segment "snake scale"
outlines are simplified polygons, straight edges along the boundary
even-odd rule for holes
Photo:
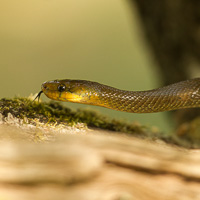
[[[176,83],[163,87],[151,90],[143,91],[129,91],[117,89],[112,87],[95,82],[83,80],[69,80],[71,79],[49,81],[42,84],[41,89],[36,98],[40,98],[41,92],[51,99],[61,101],[81,103],[86,104],[100,106],[120,111],[135,113],[149,113],[167,111],[179,109],[196,107],[200,107],[200,78],[196,78],[189,80],[183,81]]]

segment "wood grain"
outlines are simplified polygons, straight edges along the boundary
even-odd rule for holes
[[[106,133],[99,131],[88,131],[88,133],[70,134],[59,135],[49,142],[44,142],[36,144],[27,140],[22,139],[18,140],[3,140],[0,144],[0,199],[17,200],[25,200],[45,199],[50,200],[57,199],[88,200],[133,200],[137,199],[144,200],[172,200],[179,200],[200,199],[200,151],[183,149],[160,142],[152,142],[124,135],[110,133]],[[11,133],[26,135],[23,130],[15,130],[14,132],[12,127],[6,128],[0,125],[0,134],[1,136],[12,129]]]

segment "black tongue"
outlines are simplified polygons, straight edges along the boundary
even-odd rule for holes
[[[38,101],[39,103],[39,99],[41,95],[43,92],[44,91],[40,91],[37,95],[33,101],[35,101],[38,97]]]

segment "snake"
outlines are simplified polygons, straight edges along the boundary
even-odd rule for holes
[[[41,90],[36,97],[39,100],[41,94],[44,93],[49,99],[68,102],[87,104],[91,105],[100,106],[119,111],[134,113],[150,113],[167,111],[188,108],[200,107],[200,78],[195,78],[193,79],[187,80],[179,82],[169,85],[155,89],[143,91],[131,91],[123,90],[112,87],[96,82],[84,80],[77,80],[69,79],[48,81],[43,83],[41,87]]]

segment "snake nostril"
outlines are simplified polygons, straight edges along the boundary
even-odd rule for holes
[[[42,85],[42,90],[48,90],[48,86],[45,84]]]

